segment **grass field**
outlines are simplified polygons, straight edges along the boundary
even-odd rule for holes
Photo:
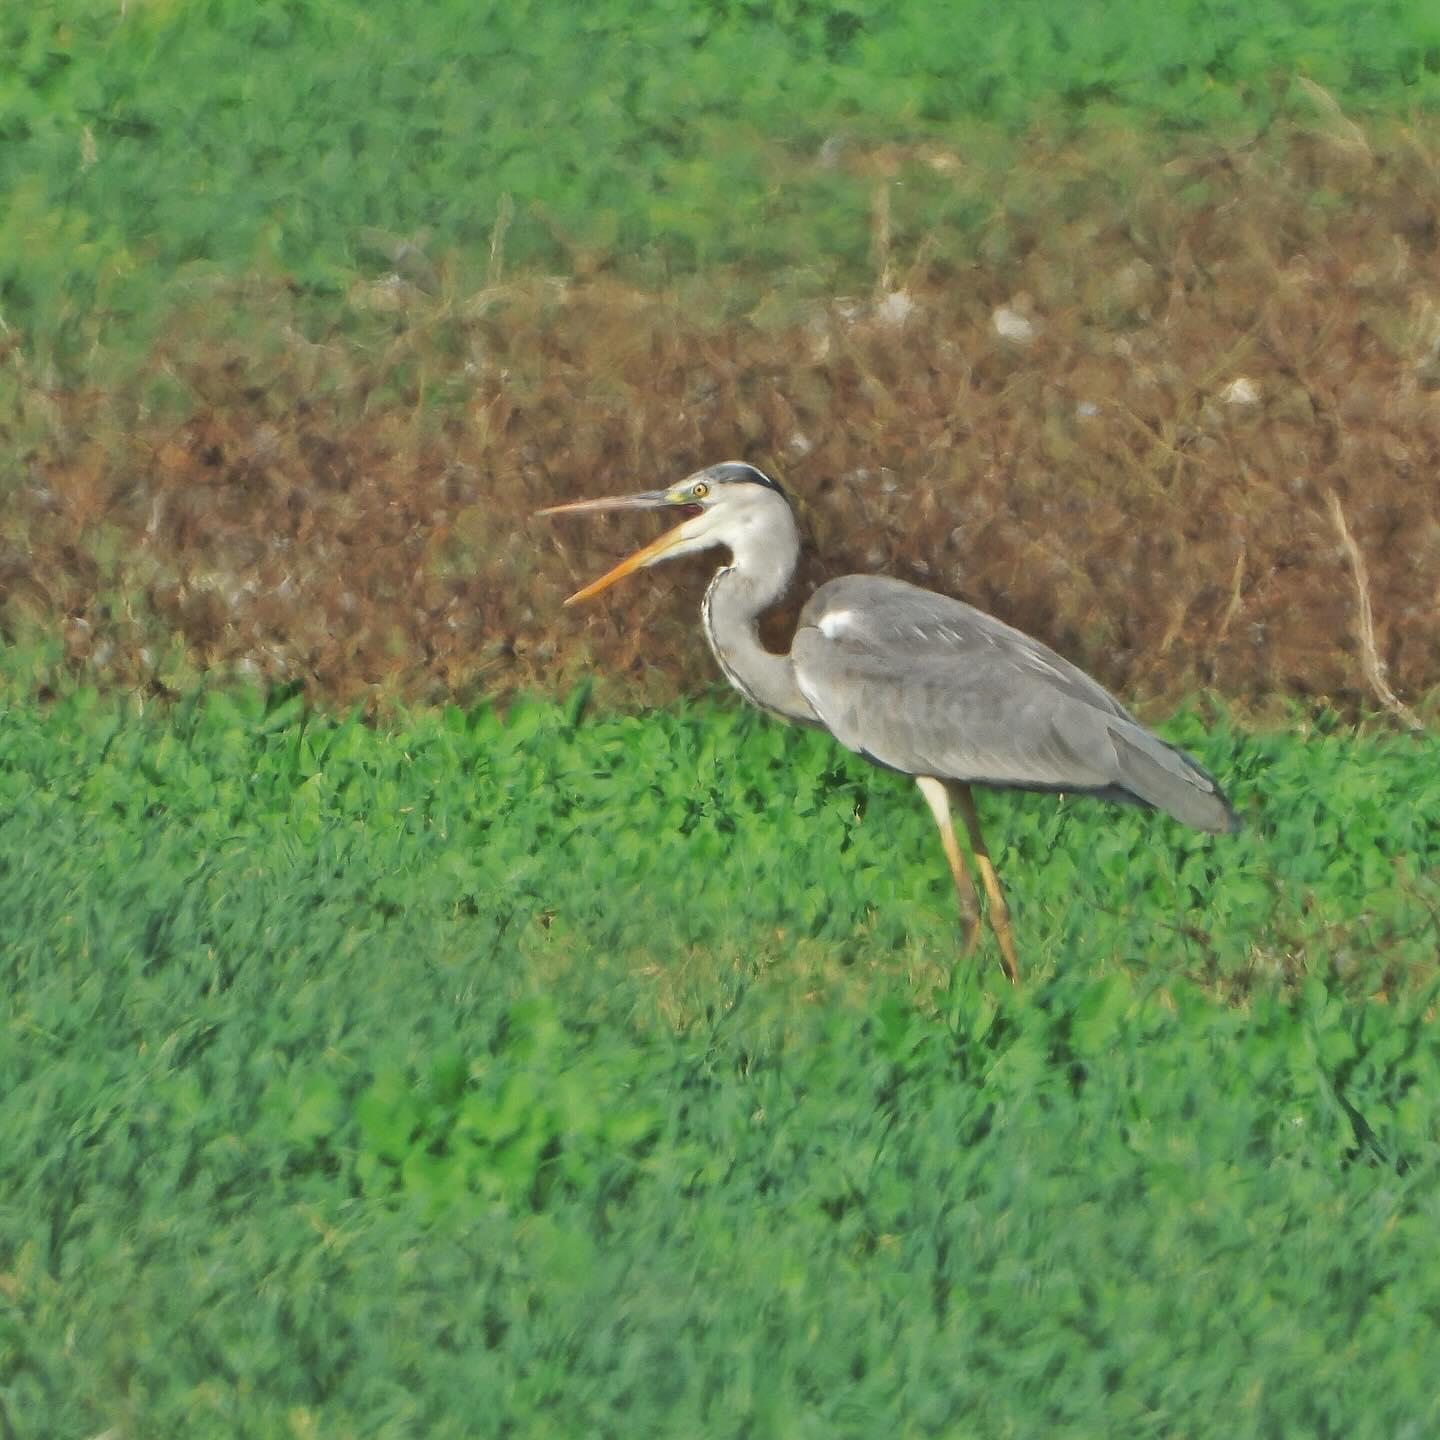
[[[1420,1440],[1440,1430],[1440,1028],[1440,630],[1440,307],[1440,20],[1426,6],[1318,0],[900,5],[884,0],[694,0],[478,6],[458,0],[42,0],[0,8],[0,1373],[0,1440],[655,1436]],[[1244,822],[1238,836],[1202,837],[1159,816],[1034,796],[980,799],[1014,912],[1025,979],[1008,987],[990,950],[959,960],[953,889],[914,785],[719,697],[693,622],[701,565],[643,577],[584,614],[559,600],[649,531],[533,520],[553,500],[650,485],[734,456],[782,475],[808,539],[797,593],[844,569],[895,573],[984,605],[1082,662],[1221,777]],[[1390,684],[1432,729],[1398,734],[1368,718]]]
[[[17,699],[0,734],[0,933],[5,933],[0,1071],[0,1281],[5,1410],[17,1436],[519,1435],[1420,1435],[1436,1424],[1436,1183],[1440,1176],[1440,1034],[1431,1021],[1440,866],[1436,743],[1304,730],[1253,736],[1183,720],[1174,729],[1230,782],[1247,827],[1237,838],[1200,838],[1156,816],[1030,798],[986,806],[1028,966],[1012,992],[989,954],[957,965],[949,878],[913,789],[812,736],[709,702],[629,718],[583,715],[580,700],[418,715],[381,730],[232,691],[147,710],[80,691],[47,707]]]
[[[1440,533],[1423,479],[1440,468],[1439,151],[1440,39],[1426,7],[1316,0],[1150,7],[1034,0],[998,24],[990,7],[814,3],[508,7],[478,16],[467,3],[84,4],[11,6],[0,21],[0,184],[0,635],[22,645],[63,632],[68,665],[95,682],[183,692],[201,672],[234,671],[343,702],[380,693],[433,702],[567,686],[597,666],[620,699],[658,701],[710,678],[662,589],[644,611],[647,656],[623,623],[556,629],[553,607],[585,557],[528,513],[562,496],[739,455],[775,470],[807,505],[808,583],[841,569],[900,571],[963,595],[1053,642],[1127,694],[1173,703],[1203,687],[1262,710],[1277,693],[1357,712],[1375,700],[1359,663],[1358,600],[1332,517],[1338,499],[1368,565],[1376,651],[1413,705],[1440,686]]]
[[[0,48],[15,58],[0,95],[0,188],[11,197],[0,219],[0,312],[68,367],[121,331],[150,332],[181,297],[226,272],[276,271],[329,307],[353,282],[386,274],[402,241],[453,264],[473,285],[493,272],[496,222],[505,230],[502,258],[564,271],[617,259],[652,278],[717,263],[813,269],[825,285],[864,273],[874,177],[845,147],[919,150],[895,199],[901,236],[972,229],[988,202],[952,185],[957,166],[1004,167],[1007,138],[1037,124],[1052,133],[1111,122],[1160,133],[1251,134],[1285,116],[1327,106],[1419,117],[1440,101],[1440,22],[1423,7],[1391,1],[1359,11],[1342,0],[1272,0],[1245,6],[1208,0],[1173,7],[1042,0],[1003,18],[981,2],[908,7],[887,3],[679,3],[477,6],[457,0],[423,6],[230,0],[185,4],[42,3],[6,9]]]

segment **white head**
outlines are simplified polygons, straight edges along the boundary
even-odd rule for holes
[[[788,574],[798,542],[793,514],[780,486],[757,468],[741,462],[726,462],[698,471],[668,489],[620,497],[573,502],[538,511],[544,515],[624,509],[677,509],[687,518],[565,601],[567,605],[593,596],[636,569],[717,546],[729,547],[737,569],[763,568],[768,560],[784,561]]]

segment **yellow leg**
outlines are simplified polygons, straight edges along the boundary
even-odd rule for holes
[[[972,953],[978,941],[980,921],[978,895],[964,862],[950,816],[948,788],[942,780],[928,776],[916,776],[916,782],[930,809],[939,830],[943,848],[955,885],[967,956]]]
[[[970,787],[958,782],[953,788],[955,801],[965,822],[971,846],[989,902],[989,919],[1001,951],[1003,970],[1012,983],[1018,982],[1018,970],[1008,908],[992,861],[982,835]]]

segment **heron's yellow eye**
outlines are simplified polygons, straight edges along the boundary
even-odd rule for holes
[[[703,499],[709,492],[709,485],[705,482],[701,481],[695,483],[692,489],[692,496],[697,499]]]

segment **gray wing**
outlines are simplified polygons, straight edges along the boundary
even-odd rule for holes
[[[1095,681],[1038,641],[969,605],[887,577],[849,576],[821,586],[803,609],[791,653],[798,688],[842,745],[906,773],[1010,787],[1091,792],[1154,806],[1193,826],[1213,831],[1234,828],[1233,813],[1213,780],[1190,757],[1146,730]]]

